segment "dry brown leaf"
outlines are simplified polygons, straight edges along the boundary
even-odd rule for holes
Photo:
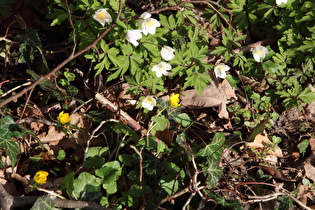
[[[311,137],[310,137],[309,141],[309,145],[310,145],[312,151],[315,151],[315,138]]]
[[[45,132],[42,133],[37,136],[43,144],[44,143],[55,141],[58,141],[64,138],[65,134],[63,132],[59,132],[57,131],[55,126],[49,126],[49,129],[47,133]]]
[[[307,177],[314,181],[315,183],[315,168],[312,164],[311,166],[311,163],[305,162],[304,166],[305,172],[306,177]]]
[[[273,144],[267,137],[261,134],[258,134],[255,138],[253,142],[248,143],[247,146],[252,148],[255,149],[268,149],[267,154],[273,155],[277,157],[283,157],[283,154],[281,148],[277,146],[274,150],[270,150],[272,149],[268,148],[268,145]]]
[[[88,130],[90,129],[90,125],[84,120],[84,114],[80,112],[81,113],[75,113],[70,115],[71,120],[70,123],[77,126],[81,130],[76,130],[76,132],[73,132],[72,135],[77,141],[79,143],[82,145],[87,141],[89,137]],[[56,127],[54,126],[49,126],[48,132],[44,132],[38,135],[38,138],[44,143],[51,142],[49,143],[54,144],[53,142],[57,143],[67,135],[61,131],[57,131]]]
[[[296,197],[296,198],[302,202],[302,203],[306,205],[308,199],[313,200],[314,198],[313,193],[312,195],[312,190],[309,186],[301,185],[300,184],[298,193]]]
[[[210,107],[219,107],[219,111],[218,116],[221,118],[229,119],[229,116],[227,111],[226,108],[227,99],[233,98],[237,98],[231,85],[230,85],[226,79],[221,82],[217,86],[213,80],[209,85],[208,84],[202,94],[200,95],[199,96],[195,89],[191,90],[186,90],[182,92],[181,97],[181,105],[188,108],[193,109],[198,109]]]
[[[84,113],[82,109],[79,113],[74,113],[70,115],[71,120],[70,123],[80,128],[80,129],[73,133],[73,135],[78,143],[81,145],[84,145],[85,143],[89,138],[89,132],[91,125],[89,124],[84,116]]]

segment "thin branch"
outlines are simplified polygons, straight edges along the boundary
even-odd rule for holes
[[[87,158],[87,155],[86,157],[90,144],[91,140],[95,138],[96,137],[95,133],[99,131],[98,130],[106,123],[111,122],[118,122],[117,120],[111,119],[107,119],[109,120],[105,120],[100,123],[97,127],[98,128],[95,128],[87,141],[87,143],[84,154],[83,162],[82,164],[77,170],[74,174],[76,174],[82,169],[85,162]]]
[[[117,106],[110,101],[99,93],[96,93],[95,98],[97,100],[106,107],[106,108],[115,113],[119,113],[120,120],[124,123],[131,127],[133,130],[138,131],[144,136],[146,133],[147,132],[145,128],[144,128],[127,113],[122,110],[119,110]]]
[[[2,98],[11,93],[12,92],[13,92],[18,89],[24,86],[26,86],[32,84],[31,82],[27,82],[25,83],[20,85],[13,88],[6,92],[2,95],[1,94],[0,98]]]
[[[59,70],[72,60],[77,57],[81,55],[88,50],[96,46],[96,45],[111,29],[117,25],[118,24],[112,24],[97,38],[89,45],[76,53],[72,55],[71,55],[65,60],[55,67],[52,71],[41,77],[30,85],[15,95],[12,96],[5,100],[0,103],[0,108],[4,106],[12,101],[16,100],[27,92],[35,87],[39,84],[44,80],[54,75]]]
[[[275,199],[279,196],[287,196],[299,205],[304,209],[308,210],[312,210],[312,208],[308,207],[296,198],[289,194],[290,193],[277,192],[279,193],[275,193],[262,196],[248,196],[249,202],[264,202],[269,201]]]
[[[71,56],[72,55],[74,55],[76,48],[77,45],[76,40],[76,30],[73,23],[72,18],[72,16],[70,8],[68,2],[68,0],[64,1],[66,2],[66,5],[69,18],[69,22],[71,26],[73,31],[72,30],[73,38],[73,44],[74,44],[72,52]]]
[[[139,153],[138,149],[134,146],[132,145],[129,146],[139,155],[139,176],[140,188],[141,190],[143,185],[142,180],[143,166],[142,167],[143,158],[141,153],[142,153],[143,148],[142,147]]]

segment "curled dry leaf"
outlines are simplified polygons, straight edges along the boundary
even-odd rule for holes
[[[237,98],[234,91],[233,87],[229,84],[227,80],[223,80],[222,82],[217,85],[213,81],[208,85],[206,87],[202,94],[200,95],[195,91],[197,90],[186,90],[182,92],[181,97],[181,105],[188,108],[193,109],[198,109],[212,107],[219,107],[219,111],[218,116],[221,118],[229,119],[229,116],[226,107],[227,100],[232,98],[236,99]]]
[[[261,134],[257,134],[253,142],[248,143],[247,146],[252,148],[255,149],[268,149],[267,154],[273,155],[277,157],[283,157],[283,154],[281,148],[277,146],[273,149],[271,149],[268,145],[274,144],[268,139],[268,137]]]

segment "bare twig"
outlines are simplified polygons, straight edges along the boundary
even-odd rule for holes
[[[73,23],[72,18],[72,16],[70,8],[68,4],[68,0],[64,1],[66,2],[66,5],[69,18],[69,22],[72,28],[73,40],[73,47],[72,54],[70,55],[74,55],[76,48],[77,45],[76,40],[76,30]]]
[[[127,113],[122,110],[119,110],[117,106],[110,101],[99,93],[96,93],[95,98],[98,101],[106,107],[106,108],[115,113],[119,113],[119,116],[121,121],[129,126],[136,131],[138,131],[144,136],[146,133],[147,132],[145,128],[144,128]]]
[[[119,0],[119,8],[116,20],[115,22],[117,22],[119,19],[121,14],[122,8],[122,0]]]
[[[77,170],[74,174],[76,174],[82,169],[87,157],[87,155],[86,157],[90,144],[91,140],[95,138],[96,137],[95,133],[99,131],[98,130],[106,123],[111,122],[118,122],[117,120],[113,119],[107,119],[109,120],[105,120],[100,123],[97,127],[98,128],[95,128],[87,141],[87,143],[84,154],[83,162],[82,164]]]
[[[20,120],[22,119],[28,104],[31,96],[33,92],[34,88],[30,90],[29,94],[25,103],[23,109],[21,113],[19,121]]]
[[[130,146],[139,156],[139,176],[140,188],[141,190],[143,185],[142,182],[142,174],[143,170],[142,166],[143,158],[141,153],[142,153],[143,148],[142,147],[140,151],[138,151],[138,150],[135,146],[131,145]]]
[[[39,84],[44,80],[54,75],[59,70],[72,60],[77,57],[81,55],[88,50],[95,47],[98,42],[114,27],[118,24],[112,24],[97,38],[89,45],[81,50],[74,54],[72,54],[65,60],[55,67],[52,71],[41,77],[30,85],[15,95],[12,96],[5,100],[0,103],[0,108],[4,106],[12,101],[16,100],[27,92],[35,87]]]
[[[275,199],[279,196],[287,196],[299,205],[304,209],[308,210],[312,210],[312,208],[307,207],[307,206],[297,199],[288,193],[280,192],[276,193],[275,193],[262,196],[248,196],[249,202],[264,202],[269,201]]]
[[[33,83],[29,82],[25,82],[27,83],[22,84],[11,89],[2,95],[1,94],[0,98],[2,98],[11,93],[12,92],[13,92],[18,89],[24,86],[27,86]]]

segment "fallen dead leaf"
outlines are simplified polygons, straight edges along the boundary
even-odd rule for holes
[[[277,146],[272,150],[268,145],[273,144],[268,138],[268,137],[261,134],[257,134],[253,142],[247,143],[247,146],[252,148],[255,149],[268,149],[267,154],[273,155],[277,157],[283,157],[283,154],[281,148]]]
[[[80,113],[74,113],[70,115],[71,120],[70,123],[81,129],[79,130],[73,130],[72,135],[76,140],[79,144],[83,145],[88,139],[89,138],[89,134],[88,133],[90,128],[90,124],[85,120],[84,115],[81,111]],[[53,141],[56,144],[66,136],[66,134],[61,131],[57,131],[56,127],[54,126],[49,126],[48,131],[49,132],[44,132],[38,135],[38,138],[42,141],[40,142],[45,143],[49,142],[54,145]]]
[[[313,200],[314,198],[314,197],[312,193],[312,189],[309,188],[309,186],[301,185],[300,184],[298,193],[296,197],[296,198],[302,202],[302,203],[306,205],[308,199]]]
[[[186,90],[181,93],[181,105],[188,108],[193,109],[198,109],[212,107],[219,107],[219,111],[218,116],[221,118],[229,119],[229,116],[226,107],[227,100],[231,98],[237,98],[232,87],[228,82],[227,80],[223,80],[222,83],[217,84],[217,86],[213,80],[209,85],[208,84],[202,94],[200,95],[199,96],[195,89],[191,90]]]
[[[315,138],[311,137],[309,140],[309,144],[311,148],[312,151],[315,151]]]
[[[307,177],[315,182],[315,168],[311,163],[305,162],[304,166],[305,172],[306,177]]]
[[[44,143],[56,141],[59,141],[65,137],[65,133],[61,132],[59,132],[57,131],[55,126],[49,126],[48,132],[47,133],[45,132],[42,133],[37,136],[43,144]]]

